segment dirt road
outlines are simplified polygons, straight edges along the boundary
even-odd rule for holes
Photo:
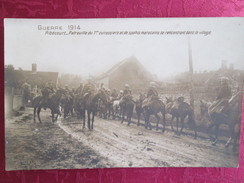
[[[29,108],[23,115],[14,118],[5,122],[6,150],[6,169],[55,169],[88,168],[111,167],[153,167],[157,166],[162,167],[190,167],[196,167],[200,166],[207,167],[236,167],[238,160],[238,154],[233,153],[231,149],[225,148],[223,144],[216,146],[212,146],[208,140],[203,138],[193,139],[192,135],[184,135],[178,136],[169,130],[164,133],[160,131],[146,129],[142,126],[137,126],[133,123],[130,127],[125,123],[122,124],[118,121],[96,118],[94,126],[94,130],[83,129],[81,123],[74,118],[69,118],[68,120],[60,119],[56,123],[52,123],[48,112],[42,112],[43,123],[33,123],[31,111]]]

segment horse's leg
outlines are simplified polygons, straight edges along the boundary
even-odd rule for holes
[[[176,126],[177,130],[176,128],[176,134],[178,134],[179,130],[178,132],[179,121],[179,117],[177,115],[176,120]]]
[[[124,122],[125,110],[123,106],[122,109],[122,116],[121,123],[123,123]]]
[[[91,111],[89,109],[87,112],[88,124],[88,129],[91,129],[90,122],[90,115]]]
[[[229,125],[229,137],[230,137],[227,142],[226,141],[225,147],[228,147],[233,139],[234,139],[234,126],[230,124]]]
[[[55,116],[55,121],[57,121],[58,117],[59,114],[61,116],[60,110],[59,112],[58,110],[56,117]]]
[[[34,107],[33,115],[34,117],[34,122],[36,122],[36,118],[35,120],[36,116],[36,107]]]
[[[54,112],[53,111],[51,112],[52,116],[52,121],[54,124],[55,121],[54,116]]]
[[[148,114],[148,122],[147,120],[148,127],[151,131],[152,130],[152,126],[150,122],[150,114]]]
[[[194,135],[194,139],[197,139],[197,127],[195,122],[193,122],[192,126],[193,124]]]
[[[174,133],[175,131],[175,135],[177,133],[174,129],[173,124],[175,118],[176,118],[172,113],[171,122],[171,128]],[[177,121],[176,120],[176,122],[177,122]]]
[[[215,140],[212,144],[212,145],[216,145],[218,140],[218,137],[219,125],[216,125],[215,130]]]
[[[226,148],[229,147],[230,144],[232,140],[232,137],[230,137],[225,145]]]
[[[111,115],[111,108],[109,103],[108,110],[108,119],[110,119]]]
[[[140,111],[137,111],[137,115],[138,121],[137,126],[140,126],[140,118],[141,114]]]
[[[159,114],[155,114],[155,116],[157,120],[156,127],[156,131],[157,131],[159,127],[158,128],[160,119],[158,115]]]
[[[166,131],[165,130],[166,125],[166,121],[165,112],[162,111],[161,113],[162,115],[163,124],[163,128],[162,132]]]
[[[93,125],[94,121],[95,111],[93,111],[92,114],[92,122],[91,129],[93,129]]]
[[[128,127],[131,123],[131,120],[133,113],[134,112],[130,110],[127,115],[129,116],[127,116],[128,118]]]
[[[41,123],[40,113],[41,111],[41,107],[38,107],[37,113],[39,122]]]
[[[146,114],[145,127],[147,129],[152,129],[150,122],[150,115],[147,111],[146,113],[145,116]]]
[[[208,125],[207,132],[208,136],[212,139],[211,140],[215,138],[210,134],[210,130],[215,126],[215,123],[213,121],[212,123]]]
[[[83,123],[83,130],[85,127],[85,119],[86,117],[85,112],[87,111],[83,110],[82,109],[82,113]]]
[[[145,129],[149,128],[148,127],[148,116],[147,111],[144,111],[144,113],[143,111],[144,117],[145,121],[144,119],[145,123]]]
[[[235,135],[233,138],[233,145],[232,150],[235,151],[236,151],[237,145],[238,135]]]
[[[181,117],[180,119],[181,125],[181,129],[179,133],[180,136],[183,130],[184,126],[185,117]]]

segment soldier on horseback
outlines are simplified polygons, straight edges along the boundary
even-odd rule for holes
[[[123,95],[122,100],[127,99],[131,99],[132,101],[132,93],[129,85],[127,84],[125,84],[125,87],[123,91]]]
[[[117,99],[118,98],[118,94],[115,88],[112,90],[111,96],[113,100]]]
[[[221,85],[218,91],[218,93],[216,99],[216,100],[209,108],[210,113],[214,113],[214,112],[218,113],[222,113],[226,114],[228,109],[228,100],[231,98],[232,94],[231,89],[229,85],[229,79],[225,77],[222,77],[221,80]]]
[[[158,94],[156,87],[156,83],[155,82],[151,82],[147,93],[147,98],[151,99],[149,100],[151,101],[157,99],[159,99]]]
[[[150,83],[147,93],[147,98],[143,103],[143,107],[148,106],[149,106],[151,102],[156,100],[160,101],[159,99],[158,92],[156,88],[156,83],[154,82],[150,82]]]
[[[79,87],[76,89],[75,93],[77,94],[81,94],[83,89],[83,83],[80,83]]]
[[[48,104],[49,97],[51,93],[54,93],[54,90],[50,83],[47,83],[45,87],[41,89],[43,90],[41,90],[42,96],[42,104],[45,106],[44,109],[48,108],[46,107]]]
[[[119,101],[123,96],[123,90],[120,90],[118,97]]]

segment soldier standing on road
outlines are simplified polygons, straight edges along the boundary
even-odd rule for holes
[[[31,92],[31,86],[27,83],[26,82],[22,85],[22,90],[23,100],[23,104],[24,108],[28,103],[29,98],[30,100]]]

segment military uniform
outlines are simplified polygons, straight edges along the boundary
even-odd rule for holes
[[[216,100],[209,108],[209,112],[212,113],[216,112],[217,113],[225,113],[225,115],[228,111],[228,102],[229,104],[228,100],[231,98],[232,94],[231,89],[227,83],[227,82],[223,83],[222,82],[220,89],[219,87],[218,93],[216,99]]]
[[[75,93],[77,94],[81,94],[83,89],[83,85],[81,83],[80,86],[77,88]]]

